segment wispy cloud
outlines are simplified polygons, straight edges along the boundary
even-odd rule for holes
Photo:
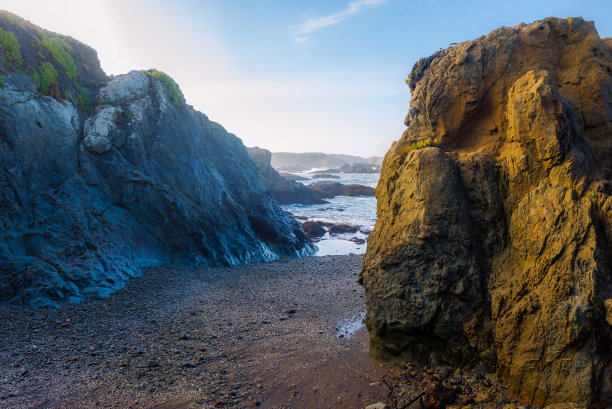
[[[300,43],[306,43],[308,39],[308,35],[321,29],[341,22],[349,17],[358,13],[367,8],[374,7],[387,1],[388,0],[356,0],[349,3],[345,9],[326,16],[310,19],[297,27],[293,34],[295,40]]]

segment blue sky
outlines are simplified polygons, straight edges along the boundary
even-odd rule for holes
[[[398,0],[310,1],[270,0],[176,0],[172,1],[150,0],[55,0],[51,2],[28,0],[1,0],[0,6],[48,29],[72,36],[96,48],[106,73],[119,74],[135,69],[155,67],[168,73],[180,84],[188,102],[241,138],[247,146],[258,146],[277,151],[319,151],[367,156],[384,154],[392,142],[400,137],[404,128],[403,121],[409,107],[410,94],[404,80],[414,61],[452,43],[474,39],[502,25],[512,26],[550,16],[580,16],[593,21],[602,37],[612,37],[612,0],[495,2],[489,1]]]

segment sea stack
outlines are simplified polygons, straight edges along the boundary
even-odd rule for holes
[[[481,361],[489,372],[496,372],[514,394],[537,406],[569,401],[583,405],[612,400],[612,183],[612,39],[601,39],[592,23],[579,18],[549,18],[529,24],[500,28],[483,37],[448,48],[421,62],[411,72],[412,100],[405,122],[407,129],[386,155],[376,193],[378,220],[369,240],[360,279],[367,293],[367,322],[374,353],[424,362],[443,361],[458,365]]]

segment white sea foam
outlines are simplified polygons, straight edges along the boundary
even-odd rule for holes
[[[365,325],[363,321],[367,312],[363,311],[349,318],[343,320],[339,322],[339,326],[336,332],[336,338],[348,338],[354,334],[358,330]]]

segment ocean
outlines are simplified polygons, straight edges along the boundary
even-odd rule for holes
[[[322,221],[337,224],[341,223],[359,226],[362,231],[372,231],[376,220],[376,200],[374,196],[366,197],[337,196],[331,199],[325,199],[330,203],[315,205],[308,205],[294,204],[280,206],[285,210],[290,212],[295,216],[305,216],[311,221]],[[319,249],[315,256],[354,254],[364,254],[366,250],[366,244],[357,244],[349,239],[354,238],[366,239],[367,235],[360,232],[329,236],[327,232],[322,240],[316,243]],[[308,180],[302,180],[298,182],[308,185],[317,181],[333,181],[345,184],[360,184],[376,188],[380,175],[379,173],[361,174],[333,173],[340,178],[320,178]],[[316,169],[293,174],[305,177],[311,177]]]

